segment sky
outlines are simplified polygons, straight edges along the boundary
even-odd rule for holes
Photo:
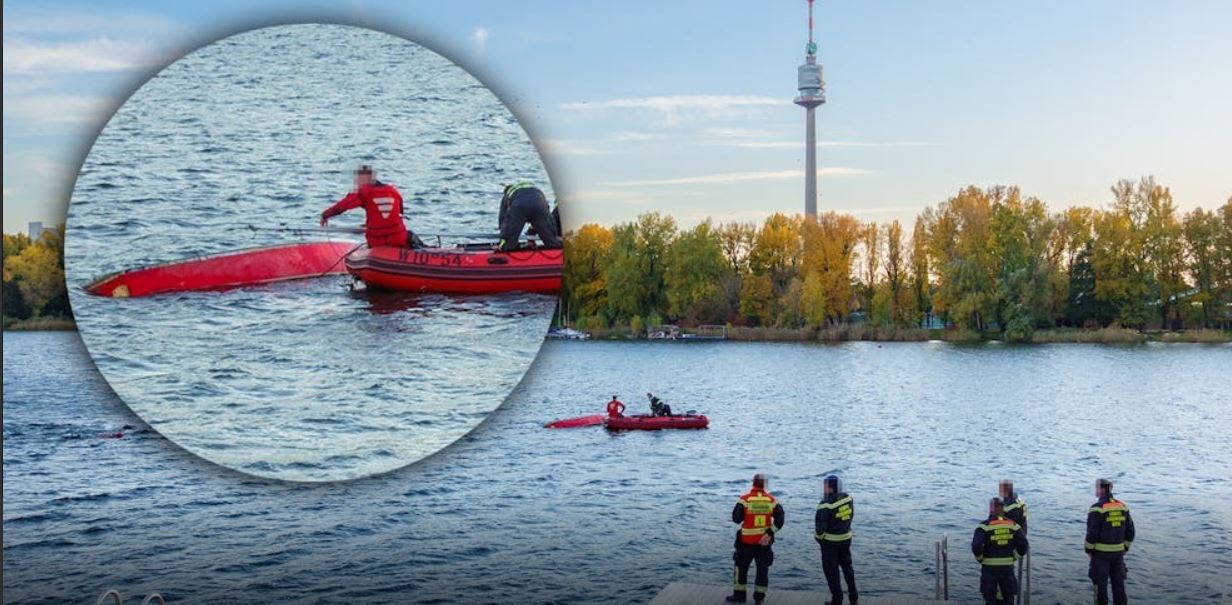
[[[122,2],[37,3],[29,0],[3,3],[3,231],[24,231],[29,220],[60,224],[76,173],[96,133],[127,96],[162,66],[210,41],[258,26],[310,21],[366,25],[417,41],[466,67],[505,100],[540,146],[558,193],[566,226],[627,221],[648,210],[672,214],[685,226],[703,220],[758,220],[772,213],[803,211],[804,110],[794,105],[796,67],[803,59],[808,26],[805,0],[677,2],[628,1],[422,2]],[[818,1],[815,34],[826,78],[828,103],[818,109],[820,209],[853,213],[863,220],[907,220],[966,186],[1016,185],[1057,209],[1079,204],[1106,205],[1115,180],[1152,175],[1171,188],[1180,208],[1215,207],[1232,197],[1232,41],[1232,2],[1202,1],[879,2]],[[308,192],[326,198],[338,192]]]

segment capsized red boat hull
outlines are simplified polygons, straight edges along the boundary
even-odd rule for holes
[[[485,247],[472,246],[451,248],[417,248],[378,247],[355,251],[346,258],[346,270],[370,287],[400,291],[469,294],[483,294],[518,291],[554,294],[560,291],[563,251],[559,249],[521,250],[507,253],[497,252]]]
[[[568,428],[576,428],[592,426],[596,426],[604,423],[604,420],[607,416],[603,414],[594,415],[563,419],[554,421],[546,424],[545,428],[559,429]]]
[[[321,241],[269,246],[159,264],[113,274],[98,279],[85,287],[87,293],[110,297],[137,297],[176,292],[222,289],[342,273],[346,271],[342,258],[359,244],[349,241]]]
[[[632,416],[610,417],[604,420],[605,427],[610,430],[650,430],[673,429],[703,429],[708,427],[708,418],[704,415],[663,416],[657,417],[645,415],[630,415]]]

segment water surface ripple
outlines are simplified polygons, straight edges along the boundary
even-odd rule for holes
[[[213,461],[263,476],[308,480],[348,478],[393,469],[434,452],[472,428],[506,397],[535,356],[554,306],[554,297],[535,295],[477,297],[377,296],[349,293],[349,278],[337,277],[216,293],[196,293],[127,300],[101,299],[84,294],[80,288],[101,274],[150,263],[297,240],[296,235],[247,227],[313,226],[320,211],[351,187],[351,172],[360,162],[376,165],[379,177],[397,185],[407,200],[410,226],[420,232],[495,232],[501,182],[528,177],[550,190],[546,172],[529,137],[493,93],[459,67],[420,46],[383,33],[343,26],[295,25],[258,30],[227,38],[190,54],[159,73],[129,99],[101,132],[82,169],[69,210],[66,257],[73,309],[85,341],[111,386],[134,410],[172,440]],[[334,220],[339,225],[359,225],[362,212]]]
[[[733,527],[726,517],[753,472],[766,471],[788,514],[772,574],[772,587],[821,590],[823,583],[810,523],[824,474],[840,472],[857,502],[854,553],[862,590],[868,594],[931,594],[932,543],[946,533],[952,538],[952,597],[978,603],[978,568],[965,549],[999,478],[1014,477],[1030,507],[1035,563],[1034,604],[1089,603],[1090,590],[1081,543],[1093,477],[1110,476],[1134,512],[1139,534],[1129,561],[1129,590],[1136,603],[1227,603],[1232,572],[1232,515],[1224,504],[1232,495],[1232,416],[1225,396],[1232,391],[1232,347],[1184,345],[1113,347],[1070,345],[1023,347],[901,343],[880,345],[549,343],[507,403],[460,442],[407,469],[354,482],[316,485],[261,481],[203,463],[144,431],[116,441],[93,438],[126,423],[139,425],[97,378],[73,334],[9,334],[4,341],[4,589],[11,602],[50,603],[81,600],[110,585],[135,594],[161,589],[177,602],[377,603],[381,602],[568,603],[645,602],[670,581],[728,583]],[[601,429],[544,430],[546,420],[595,412],[612,392],[639,408],[651,389],[679,408],[706,411],[713,422],[709,431],[609,434]]]

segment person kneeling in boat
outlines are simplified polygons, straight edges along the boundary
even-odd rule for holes
[[[374,170],[369,165],[362,165],[355,173],[355,190],[322,212],[320,220],[321,226],[326,226],[330,218],[350,210],[362,207],[366,212],[365,237],[369,247],[386,246],[406,248],[419,248],[424,246],[423,242],[412,232],[406,228],[402,218],[403,202],[401,195],[393,185],[384,183],[376,179]]]
[[[557,226],[549,207],[546,197],[542,191],[529,182],[523,181],[505,186],[501,200],[499,216],[500,240],[496,246],[497,250],[504,252],[517,249],[524,229],[528,223],[546,248],[562,248],[562,242],[558,234]]]
[[[662,417],[673,416],[672,411],[670,406],[657,397],[650,393],[646,393],[650,403],[650,405],[652,416]]]
[[[626,408],[625,404],[619,401],[616,395],[613,395],[611,401],[608,402],[607,407],[607,412],[609,416],[614,418],[623,416],[623,414]]]

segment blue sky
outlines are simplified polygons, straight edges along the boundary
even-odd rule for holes
[[[711,216],[718,220],[757,219],[775,211],[802,211],[803,110],[791,104],[806,35],[804,0],[679,2],[219,2],[4,3],[4,231],[21,231],[30,220],[60,223],[76,169],[98,129],[122,99],[161,65],[222,35],[274,23],[321,20],[370,25],[420,42],[462,63],[509,102],[542,146],[570,224],[621,221],[653,209],[673,214],[686,224]],[[1232,35],[1232,3],[1213,1],[1161,2],[822,2],[817,4],[819,55],[825,66],[829,103],[819,109],[821,209],[851,212],[865,220],[907,219],[966,185],[1017,184],[1057,209],[1074,204],[1106,205],[1115,179],[1152,174],[1171,187],[1181,208],[1216,206],[1232,196]],[[326,199],[338,192],[308,192]]]

